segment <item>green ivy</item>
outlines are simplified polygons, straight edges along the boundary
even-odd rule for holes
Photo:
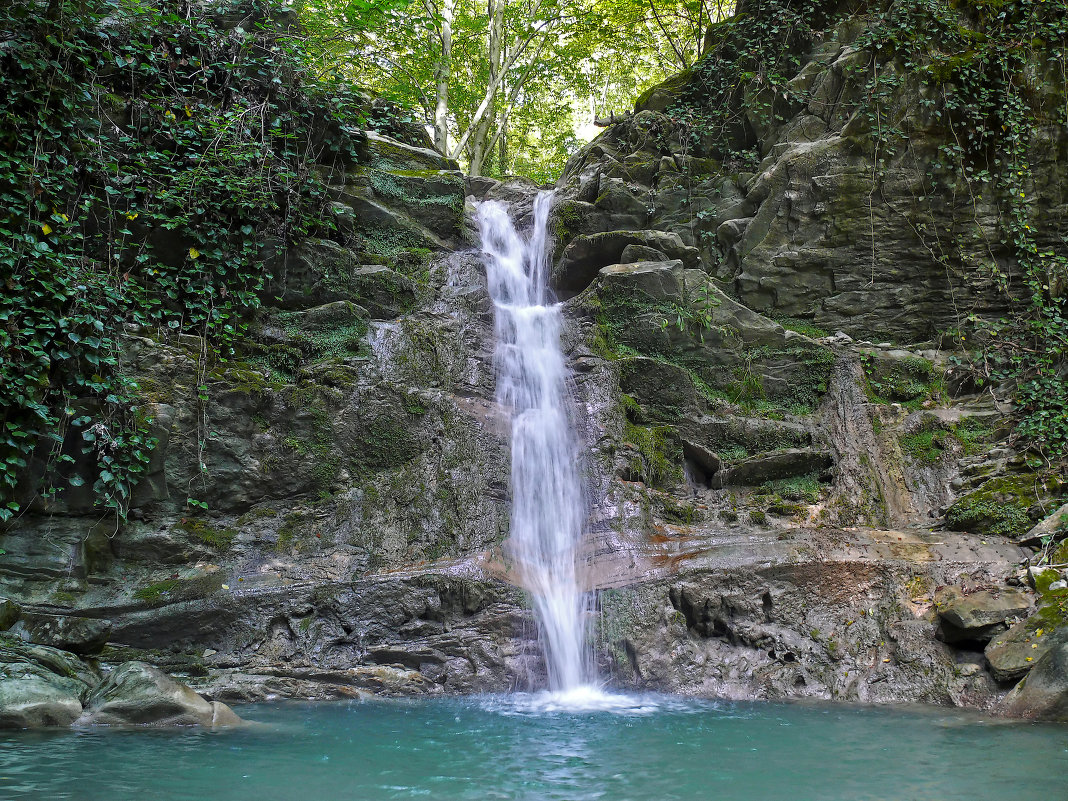
[[[55,0],[46,6],[29,0],[14,0],[0,7],[0,450],[0,522],[10,518],[35,497],[47,497],[92,475],[98,503],[124,516],[154,446],[150,419],[124,363],[124,335],[132,333],[164,342],[186,334],[198,337],[202,375],[208,362],[230,357],[271,276],[263,267],[267,250],[310,232],[332,230],[322,170],[357,159],[364,126],[381,125],[382,106],[368,119],[363,95],[316,81],[298,37],[285,35],[286,14],[270,0],[216,8],[164,1],[158,7],[119,0]],[[249,29],[221,29],[225,14],[239,12]],[[202,379],[198,401],[207,400]]]

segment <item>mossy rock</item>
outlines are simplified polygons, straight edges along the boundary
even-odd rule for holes
[[[1004,476],[990,479],[976,489],[957,500],[946,512],[946,523],[950,529],[981,534],[1022,535],[1032,527],[1033,521],[1029,511],[1039,501],[1045,500],[1061,489],[1062,482],[1054,477],[1045,477],[1035,474]]]
[[[944,452],[958,444],[964,455],[970,455],[979,451],[983,443],[989,439],[992,429],[980,418],[967,418],[957,423],[948,424],[933,415],[925,415],[919,426],[911,433],[905,434],[900,437],[899,443],[903,452],[915,465],[932,465],[942,460]]]
[[[224,581],[224,574],[219,572],[185,578],[171,578],[141,586],[132,593],[133,599],[157,605],[207,597],[222,588]]]
[[[624,425],[624,440],[633,447],[634,451],[630,464],[630,473],[632,478],[643,482],[651,487],[670,487],[680,482],[683,477],[683,454],[681,441],[675,429],[667,425],[653,426],[636,425],[627,420]]]
[[[929,360],[914,356],[898,358],[869,351],[861,356],[867,383],[867,392],[872,401],[879,403],[900,403],[913,408],[920,408],[927,399],[943,399],[946,393],[942,375]]]
[[[235,529],[227,527],[218,527],[201,518],[187,518],[180,519],[176,527],[192,536],[199,541],[218,550],[225,550],[231,547],[238,533]]]

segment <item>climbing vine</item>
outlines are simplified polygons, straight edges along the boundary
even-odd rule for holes
[[[204,376],[207,361],[229,358],[271,277],[264,264],[269,251],[313,230],[331,230],[326,187],[315,167],[357,159],[363,128],[387,125],[379,105],[372,113],[366,96],[315,80],[298,38],[286,35],[287,15],[270,1],[214,6],[169,2],[153,5],[115,0],[53,0],[47,4],[18,0],[0,7],[0,507],[0,521],[9,519],[28,503],[93,477],[96,502],[124,516],[154,446],[150,418],[124,363],[124,337],[133,334],[161,341],[194,336]],[[198,393],[201,405],[207,399],[203,378]]]

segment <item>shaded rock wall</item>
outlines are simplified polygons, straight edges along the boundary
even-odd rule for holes
[[[921,219],[951,230],[963,210],[955,201],[915,208],[916,153],[893,160],[873,193],[871,150],[855,120],[858,18],[829,24],[818,41],[797,40],[797,102],[771,121],[732,114],[736,148],[758,154],[751,166],[675,130],[665,111],[696,84],[693,72],[650,91],[633,114],[576,155],[557,189],[554,283],[567,300],[565,333],[590,515],[582,562],[586,585],[597,592],[597,652],[605,675],[618,685],[743,698],[807,697],[992,707],[1020,675],[1018,649],[1064,623],[1056,574],[1020,603],[996,606],[1002,616],[953,643],[938,639],[945,590],[998,599],[1028,580],[1018,539],[1060,501],[1065,488],[1004,444],[1003,411],[960,377],[934,335],[955,324],[961,307],[995,313],[1006,301],[962,262],[950,270],[918,244]],[[159,446],[125,523],[103,514],[74,486],[0,532],[2,590],[23,605],[13,635],[37,641],[82,626],[105,667],[140,659],[182,676],[210,697],[236,703],[276,695],[314,698],[498,690],[536,686],[543,669],[528,608],[508,563],[508,422],[493,402],[492,307],[463,212],[466,199],[503,198],[520,220],[528,216],[534,187],[525,182],[463,181],[454,165],[410,137],[368,136],[361,162],[327,176],[346,243],[310,239],[273,251],[269,300],[233,361],[213,362],[199,339],[129,331],[125,356],[153,414]],[[1061,215],[1055,164],[1044,197],[1054,221]],[[917,123],[909,129],[922,153],[938,134]]]

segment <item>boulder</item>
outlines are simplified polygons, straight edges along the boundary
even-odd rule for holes
[[[1031,670],[1034,665],[1056,642],[1056,634],[1042,629],[1040,620],[1035,616],[1025,621],[1021,621],[991,640],[986,647],[985,653],[991,672],[995,679],[1002,682],[1019,680]]]
[[[92,668],[71,654],[48,647],[5,638],[0,644],[0,728],[28,728],[70,725],[82,712],[82,700],[100,679]]]
[[[407,310],[414,304],[414,288],[410,280],[383,265],[364,265],[354,251],[329,240],[307,239],[288,249],[272,271],[274,275],[263,294],[284,309],[302,309],[347,300],[365,307],[374,318],[384,319],[395,317]]]
[[[94,656],[100,653],[107,642],[112,628],[110,621],[94,618],[76,616],[27,613],[23,615],[22,623],[30,641],[84,656]]]
[[[16,639],[4,638],[0,643],[0,664],[24,663],[37,665],[42,669],[60,676],[74,679],[89,688],[96,686],[100,680],[100,675],[98,670],[72,653],[50,646],[26,642]]]
[[[686,245],[678,234],[652,230],[634,231],[618,230],[574,237],[565,248],[553,273],[554,284],[562,293],[576,293],[587,287],[602,268],[620,262],[624,251],[629,245],[638,245],[664,253],[670,260],[680,260],[688,268],[696,267],[699,260],[698,249]]]
[[[82,708],[80,697],[86,687],[76,680],[60,676],[38,665],[25,662],[0,664],[0,729],[49,727],[70,725],[80,715]]]
[[[21,614],[20,607],[14,602],[6,598],[0,598],[0,631],[6,631],[12,627],[18,620]]]
[[[644,245],[632,244],[628,244],[623,250],[620,259],[621,263],[653,262],[668,261],[667,254],[655,248]]]
[[[83,713],[77,722],[81,724],[177,726],[197,725],[210,727],[239,725],[242,721],[229,707],[220,702],[206,700],[187,686],[180,683],[156,668],[141,662],[127,662],[114,671],[89,695]]]
[[[1015,686],[1000,704],[1000,710],[1009,716],[1061,721],[1068,721],[1068,629],[1058,631],[1054,641],[1041,657],[1036,659],[1030,673]]]
[[[966,594],[959,588],[950,586],[935,594],[935,607],[939,621],[937,635],[943,642],[952,643],[971,641],[986,642],[1007,629],[1010,618],[1025,616],[1031,608],[1031,600],[1028,594],[1015,590],[1008,589],[979,591]]]
[[[681,301],[684,294],[684,287],[681,278],[682,261],[676,261],[624,263],[608,265],[599,271],[598,293],[602,294],[606,292],[621,291],[630,294],[639,293],[652,301]]]

